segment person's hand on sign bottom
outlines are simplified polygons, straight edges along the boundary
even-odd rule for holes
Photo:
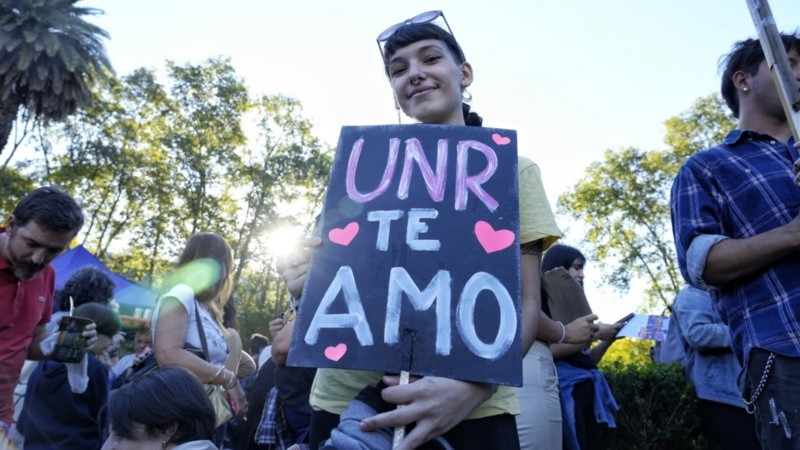
[[[311,249],[320,245],[323,241],[318,237],[307,237],[299,240],[298,245],[298,250],[289,254],[279,256],[276,262],[276,269],[286,285],[290,294],[296,298],[300,298],[305,281],[307,276]]]
[[[404,406],[392,411],[376,415],[361,422],[361,431],[371,431],[382,428],[391,428],[416,423],[415,427],[410,431],[396,450],[411,450],[446,432],[462,421],[469,413],[492,396],[495,390],[495,385],[475,383],[430,376],[423,377],[405,385],[399,385],[399,376],[385,376],[382,381],[389,386],[382,391],[382,397],[387,402]]]

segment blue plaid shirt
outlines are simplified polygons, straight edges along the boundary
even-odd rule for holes
[[[743,366],[751,349],[755,347],[792,357],[800,357],[800,253],[785,257],[768,268],[740,280],[717,287],[707,285],[702,278],[706,258],[711,247],[719,241],[729,238],[740,239],[752,237],[791,222],[800,212],[800,190],[794,183],[793,161],[798,157],[791,139],[788,146],[769,136],[749,131],[735,130],[728,134],[722,145],[698,153],[689,158],[679,171],[672,188],[671,209],[673,230],[681,274],[690,284],[710,291],[731,331],[734,350]]]

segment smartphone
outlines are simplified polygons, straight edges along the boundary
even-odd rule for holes
[[[635,316],[635,313],[630,313],[621,319],[616,322],[617,323],[626,323],[630,320]]]

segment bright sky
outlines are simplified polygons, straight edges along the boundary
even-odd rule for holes
[[[374,37],[388,26],[427,10],[442,9],[476,74],[471,89],[473,110],[483,116],[485,126],[516,129],[521,151],[539,164],[550,203],[581,178],[586,167],[602,158],[603,150],[630,146],[648,149],[663,148],[664,120],[689,108],[696,98],[719,90],[718,60],[736,40],[756,36],[745,0],[507,0],[491,2],[470,0],[439,1],[311,0],[280,1],[240,0],[225,2],[205,0],[85,0],[80,5],[101,8],[106,14],[93,20],[112,34],[106,48],[118,74],[123,75],[143,66],[163,69],[165,60],[197,63],[214,56],[227,55],[254,94],[285,94],[302,101],[307,116],[315,122],[317,135],[330,144],[336,143],[340,126],[397,123],[392,96]],[[634,294],[622,299],[610,289],[601,287],[590,262],[587,268],[587,296],[601,319],[609,323],[623,316],[640,302]],[[795,30],[800,13],[800,0],[770,0],[779,29]],[[582,236],[570,227],[564,242],[578,245]]]

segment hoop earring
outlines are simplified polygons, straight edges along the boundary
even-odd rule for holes
[[[462,92],[462,99],[463,101],[468,103],[472,101],[473,97],[471,93],[465,89]]]

